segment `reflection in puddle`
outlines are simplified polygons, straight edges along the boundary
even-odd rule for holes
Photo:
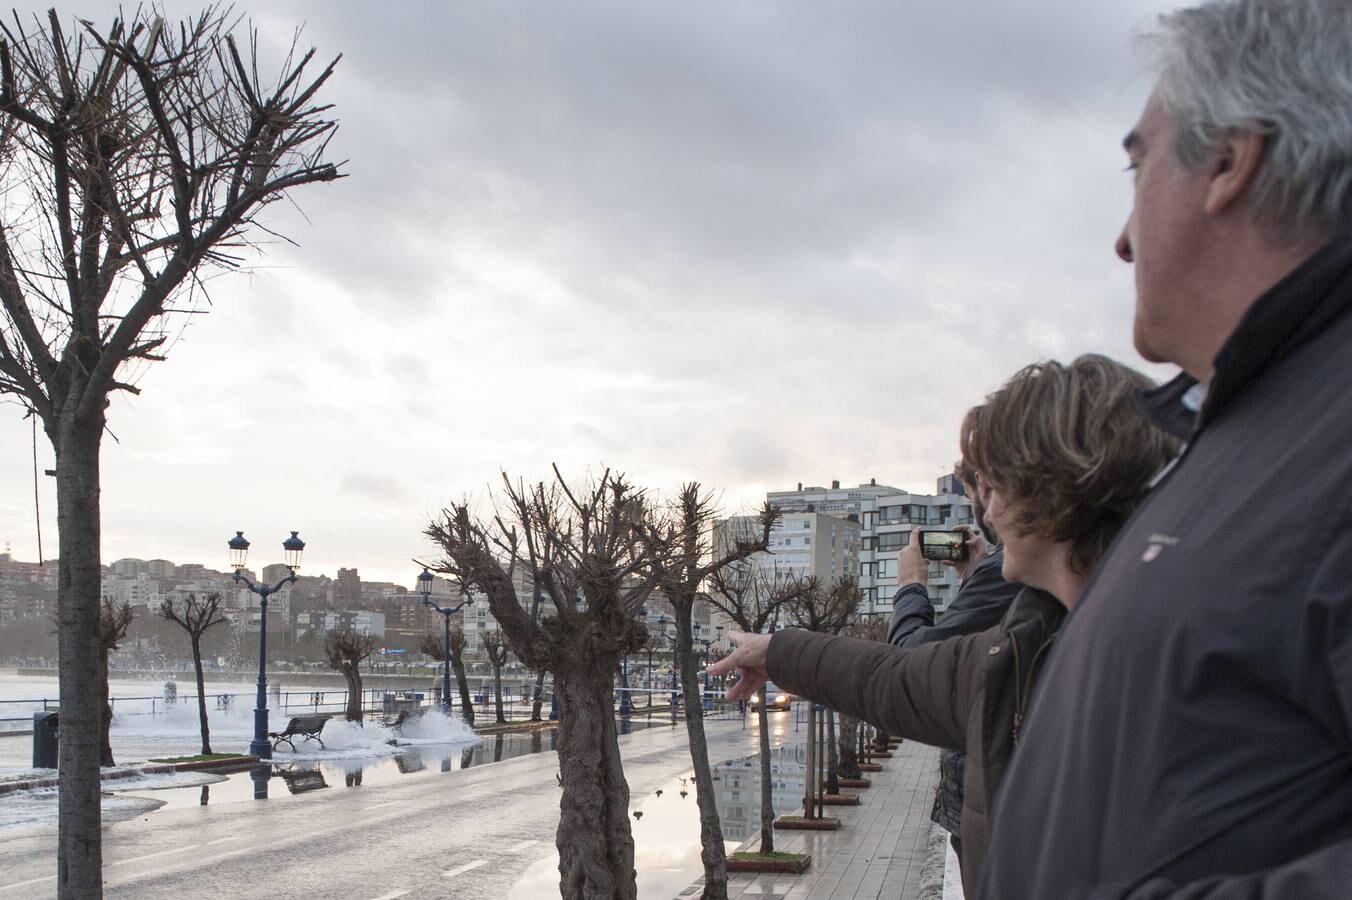
[[[752,756],[742,759],[718,763],[713,770],[715,798],[725,839],[739,843],[759,833],[761,824],[761,778],[759,756]],[[771,750],[771,801],[776,816],[792,813],[802,808],[806,786],[805,747],[800,744]]]
[[[639,897],[674,897],[702,875],[699,816],[692,773],[686,773],[648,795],[631,797],[631,812],[643,814],[632,823]],[[744,840],[760,831],[760,781],[759,756],[719,762],[713,766],[715,797],[728,853],[737,848]],[[777,816],[801,808],[805,786],[804,746],[796,745],[771,751],[772,801]],[[558,897],[558,857],[556,852],[530,865],[506,895],[513,900],[543,900]]]
[[[279,753],[270,764],[225,776],[213,776],[218,783],[213,785],[169,786],[155,791],[155,799],[171,806],[201,806],[255,799],[272,799],[303,794],[339,786],[350,788],[393,782],[410,775],[446,773],[524,755],[556,749],[557,732],[552,730],[528,733],[499,734],[483,738],[481,742],[467,745],[462,743],[436,744],[423,742],[398,746],[395,756],[340,758],[341,757],[287,759],[290,754]],[[129,784],[126,790],[139,791],[147,789],[139,784]]]

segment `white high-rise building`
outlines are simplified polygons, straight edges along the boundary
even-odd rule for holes
[[[809,512],[858,521],[860,532],[858,571],[861,595],[860,610],[862,614],[890,614],[892,597],[898,587],[896,567],[898,555],[912,529],[918,526],[935,530],[945,530],[974,521],[970,503],[953,475],[939,478],[936,495],[913,494],[872,480],[855,488],[843,488],[834,480],[829,488],[799,485],[794,491],[769,492],[768,502],[784,511],[787,522],[795,512]],[[937,610],[945,609],[956,594],[959,584],[952,569],[933,561],[928,572],[927,587]]]

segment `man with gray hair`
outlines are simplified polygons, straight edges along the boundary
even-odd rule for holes
[[[1192,409],[1190,443],[1119,536],[1061,631],[999,796],[981,894],[1001,898],[1311,898],[1352,896],[1352,239],[1352,3],[1347,0],[1215,0],[1166,16],[1149,42],[1158,59],[1158,80],[1139,122],[1124,141],[1135,179],[1134,207],[1116,247],[1136,269],[1135,345],[1145,358],[1179,364],[1184,374],[1148,398],[1158,415],[1175,424],[1180,401]]]

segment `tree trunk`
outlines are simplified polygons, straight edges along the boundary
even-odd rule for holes
[[[858,745],[858,731],[859,721],[842,714],[838,742],[838,762],[836,766],[839,778],[859,778],[863,775],[860,769],[857,749]]]
[[[766,703],[758,704],[757,713],[759,732],[761,792],[761,841],[760,852],[766,854],[774,852],[774,831],[773,824],[775,816],[773,805],[773,783],[771,767],[769,720]]]
[[[204,677],[199,636],[191,634],[191,644],[197,689],[199,718],[202,748],[202,754],[207,755],[212,753],[210,745],[208,716],[204,685]]]
[[[703,706],[690,631],[691,611],[688,604],[683,612],[677,608],[677,649],[688,739],[690,747],[701,827],[701,858],[704,868],[705,881],[702,896],[705,900],[727,900],[726,850],[715,800],[712,776],[703,724]]]
[[[531,721],[538,722],[542,720],[543,687],[546,674],[543,670],[537,673],[534,690],[531,717]]]
[[[452,668],[459,690],[461,701],[462,717],[467,725],[473,726],[475,721],[475,715],[467,680],[466,671],[460,654],[452,653]]]
[[[556,843],[559,854],[560,895],[565,900],[637,900],[633,839],[629,817],[629,790],[621,765],[614,715],[614,692],[611,677],[619,658],[593,658],[581,661],[590,671],[556,671],[554,684],[560,710],[557,746],[563,783]]]
[[[100,646],[100,678],[102,703],[100,721],[100,766],[111,767],[115,765],[111,748],[110,733],[113,716],[108,681],[109,674],[108,659],[108,651]]]
[[[839,761],[837,752],[838,748],[836,737],[835,712],[827,707],[825,714],[826,718],[826,741],[827,761],[826,794],[836,795],[840,794],[838,768]]]
[[[498,724],[505,724],[507,720],[505,719],[502,694],[501,670],[501,666],[493,666],[496,713],[496,720]]]
[[[99,602],[101,591],[99,450],[103,426],[102,411],[93,422],[75,421],[73,406],[80,393],[70,391],[65,406],[60,409],[55,440],[58,504],[59,560],[58,632],[60,697],[58,868],[58,897],[65,900],[102,897],[101,817],[99,772],[103,687],[100,659]]]
[[[805,770],[804,816],[808,818],[814,818],[815,807],[814,803],[815,787],[816,761],[816,704],[808,701],[807,732]],[[768,696],[763,703],[768,701]]]
[[[342,673],[347,683],[348,693],[345,717],[347,721],[363,722],[362,695],[362,681],[359,667],[359,663],[344,661],[342,665]]]

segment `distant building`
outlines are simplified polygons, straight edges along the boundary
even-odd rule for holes
[[[769,492],[767,500],[787,514],[795,512],[815,512],[833,516],[858,518],[860,528],[859,573],[861,614],[890,614],[892,597],[897,588],[896,559],[911,529],[917,526],[936,529],[950,529],[973,521],[970,502],[953,476],[947,475],[938,479],[936,495],[913,494],[873,481],[854,488],[841,488],[839,481],[833,481],[830,488],[798,486],[794,491]],[[928,569],[927,587],[937,608],[942,611],[953,600],[959,584],[954,571],[935,562]]]
[[[339,568],[333,587],[333,601],[336,605],[346,607],[356,607],[362,599],[361,592],[361,582],[357,568]]]

